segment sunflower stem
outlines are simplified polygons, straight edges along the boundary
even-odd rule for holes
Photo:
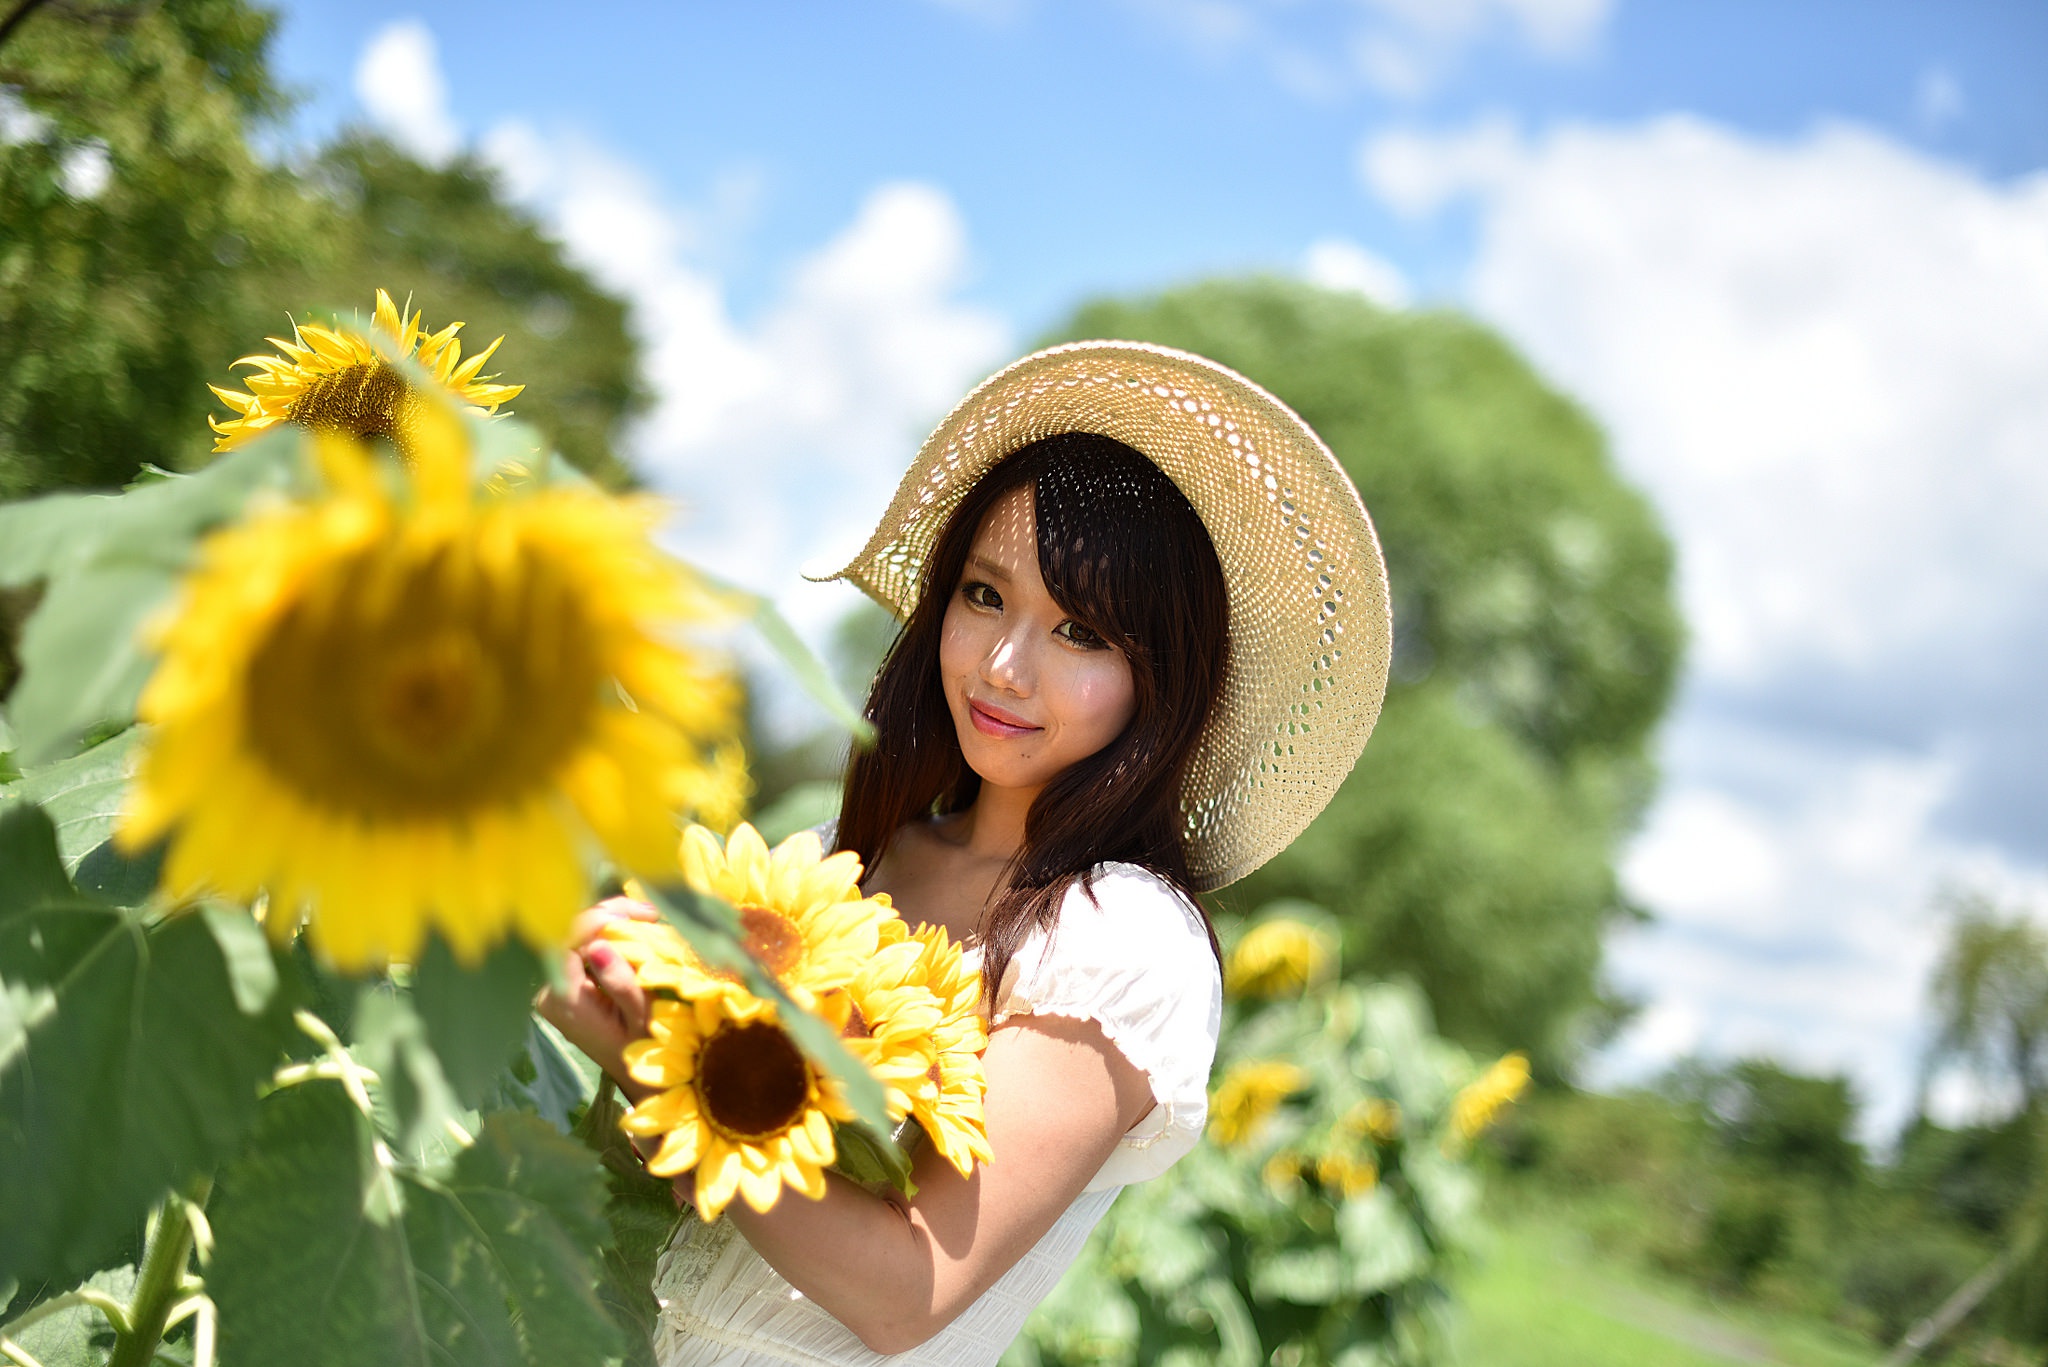
[[[196,1178],[185,1193],[172,1193],[159,1208],[143,1259],[126,1328],[119,1331],[107,1367],[149,1367],[161,1342],[173,1309],[190,1295],[187,1274],[194,1241],[194,1224],[185,1214],[185,1203],[202,1206],[211,1189],[211,1176]]]

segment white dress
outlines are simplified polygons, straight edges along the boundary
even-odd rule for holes
[[[1113,1044],[1148,1077],[1156,1105],[1121,1141],[1099,1172],[1038,1243],[946,1328],[912,1352],[886,1356],[871,1352],[844,1326],[798,1291],[754,1251],[730,1220],[683,1222],[660,1260],[653,1289],[662,1308],[653,1347],[660,1367],[891,1367],[993,1367],[1039,1301],[1050,1292],[1123,1186],[1157,1176],[1196,1144],[1206,1119],[1208,1078],[1221,1023],[1221,985],[1216,961],[1197,913],[1165,883],[1134,865],[1104,864],[1093,880],[1094,902],[1077,886],[1066,896],[1055,933],[1033,932],[1015,954],[996,999],[994,1023],[1024,1015],[1060,1015],[1097,1021]]]

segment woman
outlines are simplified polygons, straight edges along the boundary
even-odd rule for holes
[[[834,1178],[823,1200],[784,1199],[764,1215],[736,1205],[717,1225],[684,1223],[655,1283],[664,1308],[656,1355],[667,1367],[807,1363],[994,1363],[1123,1185],[1159,1174],[1199,1139],[1221,1007],[1215,937],[1194,894],[1228,884],[1283,848],[1321,808],[1356,758],[1379,710],[1391,637],[1384,574],[1372,528],[1348,480],[1308,427],[1263,391],[1210,361],[1142,344],[1094,342],[1055,348],[1022,360],[977,388],[925,443],[866,550],[842,575],[907,619],[869,697],[878,743],[850,763],[836,835],[910,923],[938,923],[979,953],[992,1029],[985,1061],[991,1162],[963,1180],[928,1149],[917,1158],[915,1199],[886,1199]],[[548,1015],[630,1091],[618,1054],[646,1017],[631,971],[602,943],[586,943]]]

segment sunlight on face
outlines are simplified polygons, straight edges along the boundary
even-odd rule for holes
[[[962,577],[946,609],[940,651],[941,678],[966,762],[987,785],[1034,792],[1073,764],[1096,753],[1121,733],[1136,711],[1131,667],[1122,653],[1067,616],[1048,592],[1039,571],[1033,495],[1028,485],[1007,493],[992,506],[975,536]]]

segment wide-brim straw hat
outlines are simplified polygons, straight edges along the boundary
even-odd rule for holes
[[[1250,380],[1197,355],[1134,341],[1084,341],[1042,350],[1005,368],[972,391],[923,443],[865,549],[838,574],[901,618],[915,606],[925,565],[942,530],[965,494],[1004,457],[1039,438],[1080,431],[1116,438],[1151,459],[1186,495],[1211,535],[1228,586],[1230,637],[1226,678],[1182,784],[1191,877],[1200,891],[1233,883],[1279,853],[1322,811],[1359,756],[1379,714],[1387,680],[1392,636],[1387,580],[1377,536],[1355,488],[1323,442],[1295,413]]]

